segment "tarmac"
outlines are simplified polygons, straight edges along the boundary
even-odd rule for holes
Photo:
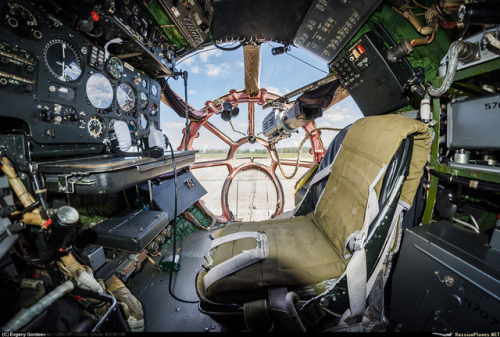
[[[239,173],[234,179],[229,189],[228,198],[229,207],[236,219],[243,221],[256,221],[268,219],[276,212],[277,194],[273,182],[263,173],[257,170],[246,170]],[[208,192],[202,199],[209,210],[216,215],[222,215],[221,198],[221,192],[224,182],[228,175],[228,170],[225,165],[207,168],[193,169],[192,173]],[[287,179],[283,176],[279,168],[276,168],[276,174],[282,185],[284,193],[284,208],[283,212],[293,209],[295,205],[294,199],[295,183],[299,179],[307,172],[308,168],[299,167],[293,178]],[[249,159],[234,159],[232,164],[233,168],[249,162]],[[289,176],[294,172],[295,166],[283,166],[286,175]],[[254,162],[259,162],[269,166],[270,160],[263,159],[261,160],[255,159]]]

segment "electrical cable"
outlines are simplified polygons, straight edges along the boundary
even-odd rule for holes
[[[159,158],[163,156],[164,152],[163,148],[157,146],[149,147],[151,148],[142,149],[142,151],[134,152],[127,152],[121,151],[119,147],[117,139],[113,139],[112,138],[111,143],[113,147],[108,153],[115,156],[120,157],[142,157]]]
[[[471,214],[469,214],[469,216],[472,221],[474,225],[477,229],[479,232],[480,230],[480,228],[478,223],[474,216]]]
[[[226,51],[232,51],[236,50],[241,47],[242,47],[245,41],[245,38],[244,40],[239,43],[241,44],[231,47],[223,47],[216,44],[218,43],[214,43],[215,47],[221,50]]]
[[[13,248],[14,253],[22,260],[22,261],[32,263],[42,262],[45,261],[53,256],[53,252],[51,251],[49,251],[45,254],[41,256],[34,258],[30,258],[24,257],[17,249],[15,245]]]
[[[285,51],[285,55],[286,54],[304,63],[309,66],[318,70],[326,74],[330,74],[329,73],[319,68],[318,68],[311,64],[291,54],[287,51]]]
[[[140,201],[142,205],[144,210],[148,211],[148,210],[142,199],[142,197],[140,195],[137,184],[136,187],[136,189],[137,197]]]
[[[187,81],[188,77],[188,73],[189,72],[186,71],[182,72],[182,77],[184,81],[185,97],[184,102],[185,100],[184,108],[185,106],[185,137],[186,140],[185,145],[185,149],[187,152],[188,148],[188,142],[190,135],[190,123],[189,119],[188,98],[188,85]],[[173,155],[173,151],[172,154],[172,160],[174,160]]]
[[[455,217],[451,217],[452,220],[467,227],[477,233],[480,233],[478,229],[474,226],[470,224]]]
[[[36,200],[38,201],[36,201],[30,205],[26,207],[17,215],[15,217],[13,220],[13,222],[15,222],[19,221],[22,217],[22,216],[28,212],[30,212],[34,209],[38,207],[40,205],[40,201]]]
[[[185,300],[180,298],[175,295],[172,289],[172,284],[173,272],[175,264],[176,248],[177,224],[178,197],[178,185],[176,167],[174,154],[172,145],[165,136],[167,145],[170,149],[172,159],[174,176],[174,184],[175,188],[174,201],[174,217],[173,221],[174,221],[173,231],[172,236],[173,234],[172,246],[173,250],[172,259],[172,266],[169,273],[169,292],[172,297],[178,301],[185,303],[197,303],[200,301],[193,301]]]

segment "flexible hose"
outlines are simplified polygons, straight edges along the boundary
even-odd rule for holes
[[[27,309],[22,309],[1,328],[2,331],[10,332],[11,331],[18,331],[24,326],[33,320],[37,316],[40,314],[56,301],[73,290],[75,285],[70,281],[66,281],[60,285],[51,292],[45,296],[36,304]]]
[[[439,172],[430,168],[429,172],[433,175],[448,182],[470,187],[470,188],[474,189],[500,193],[500,184],[481,181],[470,179],[464,177],[460,177]]]
[[[429,86],[427,90],[429,95],[437,97],[441,96],[449,90],[454,79],[456,72],[458,64],[458,57],[461,46],[459,41],[456,41],[451,44],[449,51],[449,61],[446,73],[441,87],[437,88],[433,87],[434,86]]]
[[[301,143],[298,150],[297,161],[295,165],[295,168],[293,173],[289,176],[285,173],[282,166],[280,162],[279,156],[277,152],[276,148],[273,148],[273,152],[275,153],[277,160],[278,165],[283,176],[287,179],[292,179],[295,175],[297,173],[300,162],[300,157],[302,148],[305,142],[311,135],[313,133],[319,130],[340,131],[343,129],[337,128],[319,127],[321,128],[315,128],[308,133],[304,138]]]
[[[307,331],[302,322],[295,307],[295,302],[299,300],[299,299],[298,295],[294,292],[288,292],[285,297],[285,304],[288,316],[290,320],[294,326],[294,331],[305,332]]]

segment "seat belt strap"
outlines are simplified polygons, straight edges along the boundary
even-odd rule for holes
[[[261,238],[262,234],[261,232],[257,232],[241,231],[243,232],[238,232],[222,236],[211,241],[211,246],[210,244],[209,250],[211,250],[222,244],[233,241],[246,238],[252,238],[256,240],[258,243]]]
[[[341,144],[339,148],[339,149],[335,155],[334,159],[333,159],[332,163],[327,166],[323,168],[319,171],[315,173],[315,174],[311,180],[309,186],[312,186],[329,175],[330,174],[332,170],[333,164],[335,161],[342,146]]]
[[[211,250],[221,244],[245,238],[254,238],[257,242],[257,247],[253,249],[243,252],[234,256],[210,269],[204,277],[204,282],[205,292],[215,282],[227,276],[252,264],[267,258],[269,253],[268,249],[267,236],[264,232],[240,232],[238,233],[230,234],[217,239],[212,242]]]
[[[366,253],[364,247],[354,252],[346,268],[346,275],[350,309],[351,313],[351,317],[362,317],[366,309],[366,285],[367,281],[366,258]]]
[[[362,227],[353,239],[351,243],[353,254],[346,268],[346,275],[349,298],[351,317],[360,317],[364,315],[366,308],[366,299],[367,295],[366,290],[367,279],[366,260],[366,253],[364,247],[370,223],[375,219],[379,212],[378,200],[375,187],[387,169],[387,165],[384,164],[370,186],[369,185],[368,196],[364,220]],[[348,241],[344,246],[350,245]]]

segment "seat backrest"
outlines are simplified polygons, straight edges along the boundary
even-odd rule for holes
[[[330,144],[328,148],[317,169],[316,174],[324,169],[328,169],[333,162],[341,146],[343,140],[347,132],[351,125],[351,124],[342,129],[335,137]],[[313,204],[316,205],[319,200],[327,181],[327,176],[315,184],[312,188],[312,196]]]
[[[342,256],[344,250],[344,246],[349,236],[361,228],[364,220],[370,186],[375,182],[375,191],[378,197],[382,185],[384,169],[388,166],[403,140],[410,135],[414,135],[413,153],[409,174],[404,184],[400,199],[410,206],[421,177],[421,171],[427,160],[430,148],[431,139],[429,129],[426,125],[421,122],[405,116],[393,114],[388,115],[365,117],[355,122],[348,131],[332,167],[332,171],[317,206],[315,213],[315,220],[338,251]]]

